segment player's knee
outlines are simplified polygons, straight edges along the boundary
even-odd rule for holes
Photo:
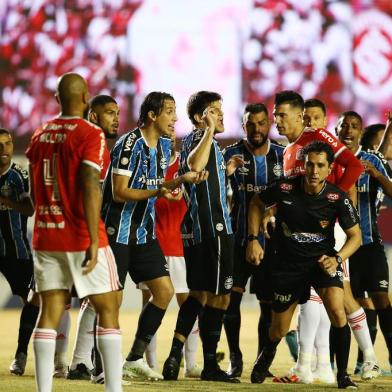
[[[270,339],[273,341],[277,341],[285,337],[289,330],[289,328],[283,325],[278,325],[280,326],[275,326],[270,328],[269,335]]]
[[[347,319],[345,310],[341,308],[331,308],[329,312],[331,324],[335,327],[342,327],[346,325],[347,323]]]
[[[387,292],[375,292],[377,293],[372,293],[372,300],[375,308],[378,310],[386,309],[391,303]]]
[[[166,308],[170,302],[174,294],[174,289],[172,285],[170,284],[166,284],[162,286],[158,292],[158,294],[153,296],[153,302],[157,304],[157,305],[161,307]]]

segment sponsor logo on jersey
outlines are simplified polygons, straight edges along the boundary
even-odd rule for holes
[[[289,303],[291,301],[292,295],[293,294],[284,294],[274,293],[275,301],[277,301],[281,303]]]
[[[266,185],[262,185],[246,184],[246,191],[248,192],[257,193],[261,193],[262,191],[266,190],[267,186]]]
[[[283,203],[289,205],[290,205],[294,202],[286,200],[282,200]]]
[[[326,194],[326,196],[328,200],[332,201],[336,201],[339,200],[340,196],[338,193],[330,192]]]
[[[315,233],[297,232],[293,232],[290,237],[295,241],[301,243],[317,243],[321,242],[326,239],[326,237],[320,233]]]
[[[232,276],[230,276],[225,279],[224,284],[225,289],[229,290],[230,289],[232,288],[233,284],[233,280]]]
[[[147,176],[143,175],[139,177],[138,182],[143,184],[147,184],[149,186],[158,186],[163,184],[164,182],[164,178],[147,178],[145,177]]]
[[[351,218],[354,222],[358,221],[358,216],[354,208],[351,204],[349,199],[347,197],[344,201],[345,206],[346,205]]]
[[[248,175],[250,170],[244,166],[238,168],[238,172],[242,175]]]
[[[289,192],[293,189],[293,185],[289,183],[281,183],[280,185],[280,189],[285,192]]]
[[[127,157],[123,157],[123,159],[122,157],[120,163],[123,165],[127,165],[129,163],[129,159]]]
[[[321,227],[324,229],[327,227],[329,227],[327,226],[331,223],[327,220],[322,220],[320,221],[319,222]]]
[[[137,137],[135,133],[133,132],[131,132],[128,136],[125,143],[124,150],[125,151],[130,151],[133,145],[134,139]]]
[[[326,139],[329,144],[333,147],[337,147],[338,143],[336,139],[332,137],[329,133],[321,129],[319,129],[319,134],[325,139]]]

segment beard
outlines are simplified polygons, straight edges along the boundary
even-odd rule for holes
[[[256,140],[253,139],[248,137],[247,139],[250,145],[255,148],[258,148],[264,145],[266,142],[268,138],[266,135],[260,135],[261,138]]]

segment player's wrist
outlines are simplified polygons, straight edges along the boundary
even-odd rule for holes
[[[258,236],[254,234],[249,234],[247,237],[247,242],[249,242],[253,241],[258,240]]]

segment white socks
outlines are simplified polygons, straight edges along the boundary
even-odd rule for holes
[[[84,301],[82,305],[78,316],[77,325],[77,333],[75,343],[73,350],[72,359],[70,366],[71,370],[75,369],[78,364],[81,363],[85,364],[87,368],[91,370],[94,367],[91,358],[91,354],[94,343],[94,322],[96,315],[95,310],[88,301]]]
[[[316,369],[320,371],[331,370],[330,357],[329,335],[330,331],[331,324],[326,310],[324,306],[320,304],[320,320],[317,331],[314,346],[315,344],[317,362]]]
[[[55,352],[55,362],[56,366],[68,366],[67,355],[69,336],[70,326],[71,322],[69,308],[70,310],[70,305],[67,305],[62,315],[57,331],[56,343]]]
[[[105,377],[105,392],[122,392],[122,364],[121,345],[122,341],[121,332],[119,329],[107,329],[97,326],[97,345],[102,358],[103,366]]]
[[[35,328],[32,336],[34,353],[35,368],[37,391],[40,392],[52,392],[52,383],[54,367],[54,358],[56,343],[57,331],[53,329]]]
[[[184,348],[185,364],[185,369],[188,370],[192,368],[196,365],[196,358],[197,350],[199,339],[199,333],[198,320],[197,318],[190,334],[188,336],[185,342]]]
[[[151,340],[145,352],[146,360],[150,368],[156,370],[158,369],[157,354],[157,342],[156,333]]]

